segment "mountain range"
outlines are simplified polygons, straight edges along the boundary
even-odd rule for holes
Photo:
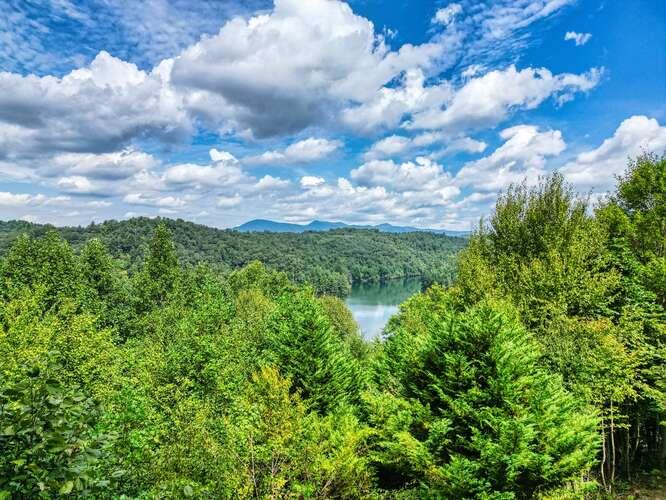
[[[407,226],[396,226],[391,224],[385,223],[377,225],[354,225],[336,221],[327,221],[315,220],[307,224],[299,224],[283,222],[279,222],[262,219],[254,219],[234,228],[236,230],[242,232],[265,232],[298,233],[309,231],[327,231],[333,229],[347,228],[362,229],[375,229],[381,232],[397,233],[420,232],[426,232],[438,234],[445,234],[451,236],[464,236],[469,234],[469,231],[463,231],[436,229],[426,229]]]

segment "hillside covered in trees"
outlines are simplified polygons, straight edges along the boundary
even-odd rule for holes
[[[311,283],[318,292],[342,296],[347,294],[352,281],[378,281],[408,277],[420,277],[427,283],[449,283],[453,277],[455,265],[455,254],[466,245],[467,239],[423,232],[392,234],[375,230],[345,229],[297,234],[264,232],[246,233],[230,230],[221,230],[180,220],[139,218],[122,221],[109,221],[84,227],[71,227],[57,228],[20,221],[0,222],[0,255],[5,253],[17,236],[25,233],[39,238],[54,228],[76,249],[81,249],[89,239],[98,238],[113,256],[123,262],[123,267],[132,273],[140,267],[147,244],[157,225],[163,222],[171,232],[180,262],[193,265],[203,262],[223,270],[240,268],[255,259],[270,267],[286,273],[291,280],[298,284]]]
[[[137,220],[106,225],[126,231],[77,230],[20,236],[14,240],[0,264],[0,498],[87,496],[98,498],[333,498],[558,499],[607,498],[633,485],[661,487],[666,456],[666,158],[646,156],[631,162],[615,193],[594,208],[574,194],[557,173],[535,187],[515,186],[500,196],[493,214],[459,255],[456,279],[450,286],[435,285],[405,302],[387,327],[384,340],[366,344],[342,301],[291,281],[286,274],[253,261],[235,270],[185,263],[200,260],[176,252],[186,242],[177,222]],[[374,233],[343,232],[303,237],[350,238],[384,238]],[[130,228],[152,231],[143,259],[139,257],[140,242]],[[112,257],[108,248],[136,263],[130,276],[126,263]]]

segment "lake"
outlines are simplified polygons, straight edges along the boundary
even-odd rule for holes
[[[412,295],[421,291],[421,280],[417,278],[409,278],[402,280],[392,280],[380,283],[354,283],[346,302],[361,330],[366,339],[370,340],[381,334],[384,327],[388,321],[398,310],[398,306]]]

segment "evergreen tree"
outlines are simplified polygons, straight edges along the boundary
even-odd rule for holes
[[[420,491],[419,495],[446,498],[528,498],[576,479],[588,469],[598,449],[597,420],[592,412],[562,387],[561,380],[541,367],[539,346],[518,321],[514,312],[502,305],[484,302],[464,312],[456,310],[453,299],[442,289],[436,286],[424,294],[415,296],[402,306],[400,314],[392,320],[386,345],[380,357],[379,386],[387,389],[368,398],[371,423],[378,428],[375,454],[380,484],[389,489],[412,487]]]
[[[268,361],[282,368],[285,375],[291,378],[295,389],[318,410],[325,413],[343,404],[357,400],[361,385],[361,377],[358,364],[345,341],[336,337],[329,321],[311,290],[307,289],[281,297],[267,327],[265,350],[265,356]]]

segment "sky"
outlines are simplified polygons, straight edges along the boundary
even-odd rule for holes
[[[596,200],[608,193],[630,159],[644,152],[666,152],[666,3],[662,0],[459,0],[455,2],[432,0],[221,0],[206,2],[179,0],[0,0],[0,204],[0,220],[17,219],[60,225],[78,225],[137,216],[181,218],[216,227],[232,227],[254,218],[304,223],[317,219],[360,224],[390,223],[428,228],[469,230],[492,211],[497,195],[512,184],[532,185],[556,170],[583,196]]]

